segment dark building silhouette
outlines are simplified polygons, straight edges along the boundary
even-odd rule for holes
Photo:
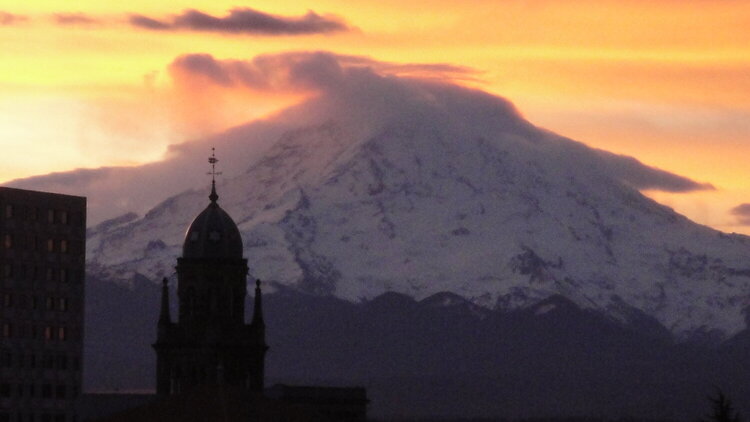
[[[74,403],[81,389],[82,343],[84,308],[84,286],[86,198],[66,195],[0,187],[0,339],[0,421],[33,421],[66,422],[75,420]]]
[[[219,205],[215,181],[212,182],[209,204],[192,222],[186,233],[181,257],[177,259],[178,319],[172,323],[170,312],[168,280],[163,279],[157,340],[153,345],[157,355],[156,382],[156,397],[112,394],[89,395],[79,402],[83,421],[128,421],[151,422],[224,420],[229,421],[365,421],[368,401],[365,388],[278,385],[264,390],[264,361],[267,350],[260,281],[256,281],[252,322],[246,325],[244,320],[246,291],[247,261],[243,256],[243,244],[239,230],[231,218]],[[213,155],[209,160],[213,166],[217,161]]]
[[[239,230],[233,220],[218,204],[215,182],[212,183],[209,205],[192,222],[185,236],[182,257],[177,260],[179,314],[177,322],[172,322],[170,317],[167,278],[163,282],[161,307],[157,341],[153,346],[157,355],[157,395],[169,395],[211,385],[239,387],[258,392],[262,391],[264,383],[264,357],[267,350],[261,300],[260,282],[256,283],[254,316],[250,325],[244,322],[244,305],[246,293],[247,260],[243,258],[243,245]]]

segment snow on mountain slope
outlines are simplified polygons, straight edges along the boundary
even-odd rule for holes
[[[682,177],[642,165],[631,158],[609,154],[534,127],[502,99],[467,89],[356,72],[336,74],[350,86],[345,94],[329,92],[279,118],[289,119],[305,113],[297,128],[283,133],[262,157],[248,164],[246,171],[226,177],[218,183],[219,203],[236,221],[242,233],[251,276],[355,301],[393,290],[421,299],[448,290],[485,307],[515,308],[529,306],[557,293],[586,308],[599,310],[623,321],[639,310],[656,318],[679,337],[708,332],[734,333],[745,327],[744,309],[750,304],[750,243],[745,236],[728,235],[694,223],[638,193],[638,188],[694,189],[705,187]],[[208,204],[208,184],[170,197],[143,217],[91,228],[87,250],[91,270],[104,278],[126,280],[136,272],[155,280],[172,272],[188,224]]]

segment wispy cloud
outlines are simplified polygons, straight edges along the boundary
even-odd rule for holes
[[[98,20],[90,16],[83,13],[56,13],[52,15],[56,24],[61,25],[89,25],[98,23]]]
[[[736,217],[739,224],[744,225],[750,225],[750,203],[743,203],[735,207],[730,210],[730,214]]]
[[[153,30],[184,30],[257,35],[291,35],[324,34],[351,30],[349,25],[341,19],[332,15],[321,15],[309,10],[305,15],[293,17],[275,15],[248,8],[236,8],[229,11],[229,14],[223,17],[216,17],[194,9],[189,9],[168,19],[161,20],[138,14],[131,15],[129,19],[130,24],[137,27]]]
[[[4,26],[11,25],[28,20],[27,16],[19,15],[3,11],[0,11],[0,26]]]

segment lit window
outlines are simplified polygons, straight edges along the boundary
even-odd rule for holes
[[[60,243],[60,252],[65,253],[69,252],[68,251],[68,245],[67,240],[61,240]]]
[[[58,330],[58,338],[59,340],[64,341],[67,339],[67,335],[66,328],[64,327],[59,327]]]
[[[6,249],[8,249],[12,248],[13,244],[13,236],[10,234],[5,233],[3,237],[3,244]]]
[[[13,205],[9,204],[6,204],[5,207],[5,217],[8,218],[12,218],[14,213]]]
[[[54,240],[52,239],[48,239],[47,242],[47,251],[49,252],[53,252],[54,250]]]
[[[50,326],[46,326],[44,330],[44,339],[47,340],[51,340],[53,337],[53,328]]]

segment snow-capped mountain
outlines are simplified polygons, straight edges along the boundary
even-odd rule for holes
[[[247,163],[245,170],[218,180],[219,203],[234,218],[243,235],[251,276],[319,294],[331,294],[354,302],[393,290],[421,299],[439,292],[452,292],[482,307],[509,309],[528,307],[552,295],[561,295],[586,308],[600,311],[625,322],[644,313],[657,319],[679,337],[712,332],[726,336],[745,328],[744,310],[750,303],[750,238],[725,234],[692,222],[638,192],[643,188],[688,189],[706,187],[684,178],[643,165],[634,159],[597,150],[538,128],[522,118],[506,100],[472,90],[370,74],[366,78],[357,73],[356,101],[325,95],[279,117],[291,126],[257,159]],[[174,195],[140,218],[131,215],[90,228],[88,243],[89,269],[99,277],[126,281],[136,272],[154,280],[171,273],[181,250],[183,235],[190,222],[208,204],[209,182],[202,186]],[[232,161],[217,144],[220,160]],[[377,85],[378,89],[362,89],[362,81]],[[294,126],[294,116],[307,115]]]

